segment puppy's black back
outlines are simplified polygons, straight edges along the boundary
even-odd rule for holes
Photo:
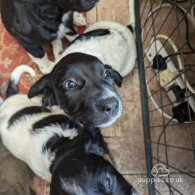
[[[30,53],[36,57],[43,57],[44,53],[40,47],[45,43],[53,41],[57,36],[58,27],[59,27],[63,13],[63,11],[53,3],[48,4],[47,1],[38,1],[34,0],[30,1],[18,0],[1,0],[1,14],[2,20],[7,31],[14,36],[25,49]]]

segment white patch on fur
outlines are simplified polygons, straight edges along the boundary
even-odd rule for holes
[[[77,35],[65,35],[66,39],[70,42],[71,42],[78,37],[78,33]],[[59,58],[61,59],[62,55],[61,55],[56,59],[60,59]]]
[[[34,123],[39,121],[45,117],[52,115],[64,114],[64,112],[58,107],[53,108],[51,113],[41,113],[30,115],[26,115],[22,117],[17,120],[8,128],[8,122],[11,116],[18,111],[26,107],[33,106],[41,106],[41,99],[40,97],[29,99],[26,95],[18,94],[17,95],[11,96],[5,101],[3,103],[0,108],[0,117],[1,121],[0,126],[0,132],[1,138],[3,143],[11,153],[29,165],[30,168],[39,176],[48,181],[52,178],[49,170],[51,163],[55,156],[52,154],[47,152],[43,154],[42,150],[44,146],[49,139],[56,134],[63,137],[67,137],[70,139],[74,138],[78,133],[76,129],[67,129],[63,130],[60,125],[52,125],[39,129],[37,133],[32,131],[32,126]]]
[[[70,12],[66,12],[62,17],[62,22],[67,22],[65,21],[69,20],[69,16],[70,18],[69,13],[70,15],[72,11],[68,11]]]
[[[71,31],[67,28],[66,27],[62,22],[59,26],[59,28],[57,34],[57,39],[62,39],[66,34],[67,33]]]
[[[99,59],[102,63],[110,65],[113,69],[119,72],[123,77],[130,73],[133,69],[135,65],[136,57],[136,46],[134,37],[130,30],[127,27],[115,22],[102,21],[94,24],[87,28],[86,33],[92,30],[101,29],[107,29],[111,32],[108,36],[93,37],[87,40],[77,41],[69,46],[59,57],[56,61],[57,62],[62,58],[67,55],[71,53],[79,52],[95,56]]]
[[[37,64],[39,69],[42,73],[43,74],[45,74],[50,73],[55,65],[54,62],[50,61],[46,53],[45,54],[43,58],[37,58],[33,56],[29,53],[28,54],[34,63],[35,62]]]
[[[63,50],[63,46],[62,41],[61,39],[57,39],[52,42],[53,51],[55,59],[57,59],[62,51]]]
[[[88,25],[87,24],[86,19],[83,15],[83,14],[76,11],[74,11],[73,14],[73,21],[74,25],[79,27],[84,26]]]
[[[21,77],[21,76],[24,72],[28,73],[33,77],[37,76],[36,75],[35,71],[29,66],[25,65],[19,65],[21,66],[17,66],[12,72],[10,78],[11,81],[15,83],[13,84],[16,84],[17,85]]]
[[[115,93],[111,90],[107,88],[104,88],[104,92],[102,98],[102,99],[106,99],[111,98],[113,97],[117,99],[119,103],[119,108],[117,113],[116,116],[111,119],[106,123],[103,124],[99,126],[100,128],[107,127],[111,126],[116,120],[122,116],[122,111],[123,111],[122,107],[122,103],[120,97]]]
[[[3,98],[0,97],[0,106],[3,102]]]
[[[57,34],[57,39],[62,39],[66,34],[66,33],[70,32],[69,28],[66,27],[66,21],[69,20],[70,16],[69,17],[71,11],[66,13],[62,16],[62,22],[59,26]]]
[[[85,195],[85,193],[81,187],[75,183],[74,182],[74,181],[61,177],[60,180],[61,186],[64,191],[73,195]]]

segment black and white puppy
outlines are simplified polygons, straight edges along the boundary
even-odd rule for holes
[[[61,55],[58,62],[50,73],[44,76],[31,87],[28,96],[31,98],[39,94],[43,95],[43,107],[58,105],[74,120],[83,124],[88,127],[104,127],[109,126],[121,116],[122,112],[122,108],[121,101],[115,89],[114,84],[121,86],[122,80],[121,75],[124,76],[131,72],[135,65],[136,55],[135,42],[132,32],[126,27],[115,22],[98,22],[90,27],[85,34],[81,35],[73,41],[70,45]]]
[[[115,83],[119,86],[121,85],[122,79],[120,75],[109,66],[104,64],[97,58],[91,55],[80,53],[71,53],[62,59],[55,67],[50,74],[45,75],[32,86],[29,92],[28,96],[31,98],[40,95],[44,97],[42,102],[44,108],[51,107],[55,105],[59,105],[62,110],[70,117],[72,121],[83,125],[89,128],[94,127],[105,127],[109,126],[117,120],[122,114],[122,105],[121,100],[115,88]]]
[[[52,107],[51,110],[46,110],[42,111],[41,104],[41,99],[37,97],[29,100],[26,95],[18,94],[10,97],[4,101],[0,108],[0,135],[3,143],[7,148],[12,153],[18,158],[27,163],[32,170],[39,176],[51,183],[50,195],[125,195],[138,195],[137,191],[133,188],[113,166],[102,156],[96,152],[101,148],[101,144],[96,144],[89,142],[89,137],[81,132],[86,132],[86,129],[73,123],[69,119],[58,107]],[[16,87],[14,77],[12,76],[11,88],[9,90],[15,91]],[[93,150],[89,150],[91,143],[93,146]],[[96,142],[100,142],[98,138]]]
[[[48,65],[52,62],[48,59],[47,55],[42,47],[44,43],[53,42],[53,46],[54,56],[56,57],[62,48],[62,44],[60,39],[66,35],[75,35],[76,33],[72,25],[82,26],[86,25],[85,19],[82,14],[77,12],[77,11],[81,12],[90,10],[95,6],[98,0],[1,0],[0,3],[1,13],[1,17],[7,31],[12,34],[27,51],[30,55],[33,60],[39,65],[40,70],[44,73],[44,65]]]
[[[123,77],[130,73],[133,69],[135,65],[136,57],[136,45],[133,33],[132,32],[133,27],[129,25],[128,27],[127,27],[116,22],[106,21],[100,21],[89,26],[83,34],[78,36],[57,58],[53,64],[49,66],[45,66],[44,65],[45,69],[41,71],[45,73],[50,73],[58,61],[59,62],[62,58],[64,61],[68,54],[75,53],[81,53],[91,55],[98,58],[103,64],[110,65],[114,70],[119,72],[121,75]],[[78,63],[79,61],[79,57],[77,57]],[[38,65],[41,66],[41,64]]]

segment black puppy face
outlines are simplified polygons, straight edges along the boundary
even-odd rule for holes
[[[50,195],[109,195],[139,195],[136,191],[123,177],[111,164],[102,157],[91,154],[86,155],[81,159],[73,158],[69,160],[72,162],[60,163],[59,167],[53,172],[52,176],[51,187],[51,191]]]
[[[122,104],[120,98],[117,93],[115,89],[114,84],[115,83],[119,86],[121,85],[122,79],[119,74],[108,66],[103,65],[97,58],[89,55],[78,53],[74,53],[68,55],[61,60],[55,67],[52,72],[48,75],[43,76],[39,81],[32,86],[29,93],[29,97],[34,97],[35,95],[42,94],[44,95],[43,99],[43,103],[45,107],[55,105],[59,105],[70,118],[74,122],[82,124],[87,127],[103,127],[110,126],[114,122],[121,116],[122,112]]]
[[[72,10],[82,12],[91,10],[96,4],[99,0],[55,0],[55,3],[60,7],[65,10]]]

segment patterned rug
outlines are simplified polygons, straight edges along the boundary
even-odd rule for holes
[[[27,93],[30,87],[37,79],[41,77],[41,74],[36,65],[36,64],[31,61],[26,52],[17,42],[5,29],[0,19],[0,97],[1,97],[5,98],[6,96],[7,85],[10,77],[10,73],[14,70],[15,67],[22,64],[26,64],[32,67],[33,67],[36,72],[36,77],[32,78],[29,74],[24,74],[21,79],[19,85],[19,91],[22,93]],[[32,187],[36,193],[36,195],[48,195],[49,193],[49,184],[43,180],[36,176],[32,174]],[[82,33],[84,29],[85,28],[80,28],[76,29],[78,33]]]

